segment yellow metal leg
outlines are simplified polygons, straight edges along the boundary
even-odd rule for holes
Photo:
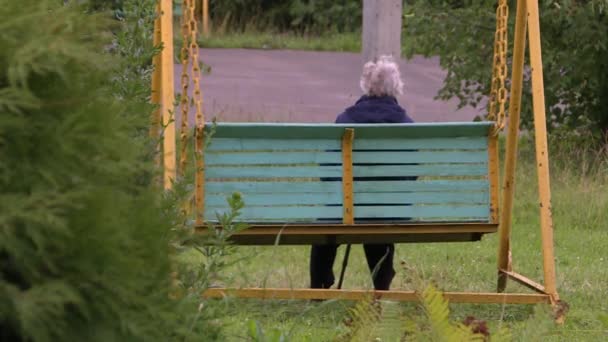
[[[557,293],[556,284],[553,238],[553,226],[551,210],[551,200],[549,170],[549,164],[546,121],[541,44],[538,2],[533,0],[528,0],[530,53],[530,57],[532,76],[532,88],[535,131],[535,138],[537,169],[539,188],[540,212],[542,246],[544,274],[544,285],[547,293],[551,295],[553,302],[557,302],[559,298]]]
[[[510,246],[511,224],[513,203],[515,187],[515,175],[518,146],[523,76],[526,36],[527,11],[526,0],[518,0],[517,5],[516,22],[514,38],[514,46],[513,59],[511,92],[510,96],[508,130],[506,150],[505,168],[501,214],[499,230],[498,270],[511,270],[510,257]],[[507,278],[504,273],[499,272],[498,277],[498,291],[501,292],[505,290]]]
[[[176,175],[175,136],[175,125],[173,121],[174,96],[173,51],[173,43],[172,0],[160,0],[160,27],[161,39],[163,46],[160,57],[161,61],[161,96],[161,110],[164,129],[163,142],[163,168],[164,172],[163,181],[165,189],[170,189],[174,180]]]
[[[493,134],[489,138],[488,142],[489,164],[488,162],[489,168],[490,194],[490,204],[491,222],[495,224],[499,224],[499,214],[500,216],[499,208],[500,180],[499,163],[498,136]]]
[[[160,108],[156,108],[151,114],[150,125],[150,137],[154,142],[158,142],[159,144],[155,146],[155,165],[159,168],[161,165],[160,152],[160,133],[161,115]],[[153,104],[160,105],[161,87],[161,62],[160,55],[158,54],[154,56],[153,61],[154,70],[152,75],[151,88],[152,88],[151,101]],[[153,42],[155,47],[160,45],[161,41],[160,18],[157,18],[154,23]],[[155,183],[160,184],[160,179],[155,179]],[[157,5],[157,12],[159,9],[159,5]]]

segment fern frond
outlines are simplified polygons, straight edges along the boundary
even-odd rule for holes
[[[433,340],[438,341],[454,342],[459,341],[484,341],[484,336],[477,334],[473,334],[470,329],[462,324],[452,324],[449,320],[449,306],[448,301],[444,298],[442,293],[432,285],[428,285],[424,290],[421,296],[422,302],[430,324]]]
[[[382,302],[382,311],[380,320],[376,325],[374,335],[381,341],[400,341],[404,335],[404,331],[406,327],[406,323],[403,317],[400,305],[394,302]]]
[[[337,342],[363,341],[367,342],[366,337],[369,338],[370,333],[373,329],[380,319],[380,314],[374,305],[375,305],[373,298],[371,296],[358,302],[353,308],[349,309],[349,316],[346,321],[347,331],[336,339]]]

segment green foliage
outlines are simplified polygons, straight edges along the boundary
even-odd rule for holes
[[[430,340],[431,341],[485,341],[484,335],[473,333],[471,327],[466,326],[461,323],[456,324],[449,322],[449,309],[447,300],[443,299],[443,294],[432,285],[428,285],[421,294],[421,300],[428,319],[429,328],[427,332],[419,329],[409,330],[408,339],[414,341]]]
[[[373,341],[399,341],[403,335],[406,322],[403,318],[401,310],[397,303],[375,301],[371,296],[359,302],[349,310],[349,318],[344,322],[347,327],[346,332],[336,339],[336,341],[358,341],[362,342]]]
[[[287,337],[278,329],[274,329],[270,331],[265,331],[262,327],[258,321],[251,320],[249,323],[249,329],[248,333],[250,338],[252,342],[283,342],[287,341]]]
[[[99,10],[105,10],[109,9],[116,10],[121,10],[123,7],[125,0],[87,0],[87,2],[92,10],[98,11]],[[129,0],[125,2],[129,3]]]
[[[281,49],[302,50],[325,51],[339,51],[358,52],[361,48],[361,38],[359,33],[337,33],[317,35],[313,35],[290,33],[275,33],[249,30],[244,32],[229,32],[221,33],[215,32],[209,37],[198,40],[199,46],[206,48],[238,48],[261,49]]]
[[[577,133],[591,132],[596,140],[608,138],[608,53],[608,5],[606,0],[575,1],[571,0],[540,1],[547,122],[549,129],[577,129]],[[485,107],[487,103],[486,98],[490,91],[496,0],[473,1],[469,0],[404,0],[403,53],[409,57],[414,55],[439,56],[441,65],[448,72],[437,98],[444,100],[458,98],[461,106]],[[361,0],[330,1],[324,0],[292,0],[288,1],[266,0],[251,1],[228,0],[224,1],[211,1],[211,15],[221,34],[234,31],[270,31],[320,34],[334,31],[351,33],[361,30]],[[221,37],[207,46],[254,47],[277,47],[277,37],[266,39],[269,43],[245,41],[231,42],[232,37]],[[522,114],[523,125],[528,129],[533,125],[529,70],[525,74],[524,100]],[[509,47],[511,55],[516,1],[510,0]],[[323,49],[327,48],[295,44],[304,48]],[[349,45],[350,50],[356,50],[356,46]]]
[[[608,131],[608,96],[608,19],[605,0],[578,1],[560,0],[540,2],[545,92],[548,111],[547,122],[550,129],[561,127],[580,128],[581,132],[590,129],[606,135]],[[404,36],[413,42],[407,45],[406,55],[422,54],[428,56],[440,56],[441,66],[449,71],[437,98],[445,100],[456,97],[460,100],[460,105],[486,106],[483,96],[489,95],[495,23],[495,1],[433,1],[409,0],[404,8],[405,14]],[[524,100],[522,115],[523,125],[531,127],[532,119],[529,70],[525,73]],[[515,15],[515,2],[510,0],[511,10],[509,24],[511,50]]]
[[[345,322],[348,330],[336,339],[336,341],[398,341],[402,340],[409,341],[486,341],[490,339],[494,341],[511,341],[510,332],[504,328],[498,329],[496,333],[490,335],[485,322],[475,320],[471,317],[463,323],[454,323],[450,322],[448,301],[444,299],[443,294],[432,285],[427,285],[420,295],[421,304],[425,313],[425,320],[417,320],[405,317],[398,303],[377,301],[370,298],[358,302],[350,311],[349,317]]]
[[[183,211],[183,207],[179,205],[174,206],[174,211],[180,211],[183,219],[177,222],[173,229],[174,235],[172,245],[179,259],[184,255],[188,255],[193,251],[198,254],[200,262],[194,263],[179,263],[179,287],[181,294],[190,296],[194,299],[199,298],[201,293],[218,282],[225,280],[221,271],[241,260],[233,257],[236,247],[228,242],[231,235],[246,228],[245,224],[237,222],[244,204],[239,194],[236,193],[226,200],[231,210],[217,216],[218,224],[209,223],[210,228],[205,235],[196,231],[193,220]],[[175,193],[182,193],[187,196],[190,192],[191,187],[177,186]],[[178,200],[184,197],[178,196],[174,199],[169,200],[170,203],[184,203]]]
[[[46,341],[169,340],[193,335],[182,327],[189,315],[196,316],[196,303],[185,301],[174,302],[168,299],[170,262],[168,255],[170,218],[159,204],[158,192],[148,185],[152,169],[150,146],[143,131],[149,116],[149,81],[141,77],[149,73],[149,59],[153,50],[150,44],[138,45],[150,36],[149,17],[127,17],[114,43],[109,30],[112,25],[100,15],[88,14],[88,9],[76,4],[64,6],[58,1],[44,0],[1,1],[0,6],[0,129],[0,294],[0,340]],[[133,1],[124,1],[130,15],[149,13],[152,2]],[[103,53],[109,46],[115,54]]]
[[[217,24],[221,23],[234,29],[240,30],[256,28],[261,29],[274,29],[279,31],[292,30],[299,32],[313,32],[318,33],[329,30],[334,30],[340,32],[349,32],[359,29],[361,25],[361,16],[362,2],[358,0],[291,0],[287,1],[277,0],[260,0],[256,1],[244,0],[229,0],[215,1],[211,0],[210,5],[211,16]]]

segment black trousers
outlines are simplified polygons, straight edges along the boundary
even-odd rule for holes
[[[369,269],[372,274],[373,285],[376,290],[389,290],[390,284],[395,275],[395,270],[393,269],[394,249],[394,244],[363,244],[364,249]],[[334,284],[335,278],[333,272],[333,266],[337,251],[338,245],[313,245],[311,249],[310,266],[311,288],[328,289]]]

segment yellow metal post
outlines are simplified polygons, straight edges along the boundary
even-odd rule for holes
[[[544,277],[544,285],[547,293],[551,296],[554,303],[559,300],[555,280],[555,268],[553,238],[553,226],[551,208],[551,202],[548,149],[545,106],[543,74],[539,17],[538,0],[528,0],[528,28],[529,39],[533,104],[535,133],[535,139],[537,170],[539,189],[541,236],[542,242]]]
[[[202,0],[202,17],[203,31],[204,37],[208,37],[209,35],[209,4],[208,0]]]
[[[522,89],[526,40],[527,9],[526,0],[518,0],[517,5],[516,20],[514,38],[514,44],[510,99],[509,107],[508,130],[505,161],[505,171],[503,183],[499,232],[498,270],[499,268],[498,291],[500,292],[504,291],[508,277],[499,270],[511,270],[510,255],[510,246],[511,224],[514,194],[515,188],[515,175],[518,147]]]
[[[173,120],[174,96],[174,84],[173,43],[172,0],[160,0],[160,11],[159,16],[161,40],[163,47],[160,55],[161,65],[160,70],[161,74],[160,97],[160,110],[162,114],[162,120],[164,128],[163,141],[163,168],[164,172],[163,181],[165,189],[170,189],[176,176],[175,133],[175,125]]]
[[[490,219],[491,223],[498,224],[499,218],[499,201],[500,185],[499,164],[498,141],[498,136],[492,132],[488,139],[489,169],[490,195]]]
[[[155,147],[155,164],[159,167],[161,166],[160,151],[160,133],[161,115],[160,108],[156,108],[151,114],[150,127],[150,136],[152,140],[158,143]],[[154,70],[152,75],[151,88],[152,88],[151,101],[153,104],[160,105],[161,85],[160,81],[161,79],[161,74],[160,55],[158,54],[154,56],[153,61]],[[153,43],[155,47],[160,45],[161,41],[160,18],[157,18],[154,23],[153,39]],[[159,4],[157,4],[157,13],[159,10]]]

